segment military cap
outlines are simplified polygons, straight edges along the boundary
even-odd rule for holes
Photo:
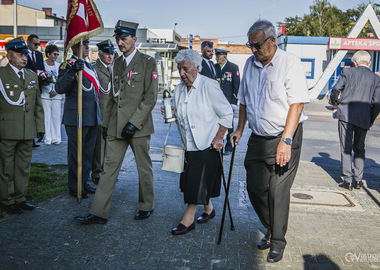
[[[120,20],[119,20],[116,25],[115,27],[114,34],[115,37],[124,37],[130,35],[136,36],[136,31],[139,24],[138,23],[128,22]]]
[[[108,39],[109,40],[105,40],[95,45],[98,47],[99,51],[100,50],[104,52],[111,53],[111,54],[115,53],[115,51],[113,43]]]
[[[23,38],[24,37],[17,37],[7,42],[5,45],[6,50],[9,51],[9,50],[16,51],[16,52],[28,54],[29,52],[28,47]]]
[[[215,48],[215,54],[218,55],[228,55],[226,54],[230,52],[229,51],[221,49]]]

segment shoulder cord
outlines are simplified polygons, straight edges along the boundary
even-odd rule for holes
[[[5,91],[1,79],[0,80],[0,91],[2,94],[7,103],[13,106],[23,106],[25,103],[25,97],[24,90],[22,91],[18,100],[19,101],[14,102],[11,100],[10,100]]]

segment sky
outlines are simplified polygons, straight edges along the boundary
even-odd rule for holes
[[[147,28],[174,29],[177,22],[176,31],[183,37],[187,37],[191,34],[195,35],[199,35],[203,38],[219,38],[220,41],[231,41],[240,44],[245,44],[247,40],[246,34],[250,26],[258,19],[265,19],[270,21],[275,24],[282,21],[287,17],[302,16],[309,13],[309,6],[313,4],[312,0],[227,0],[208,1],[202,0],[183,1],[163,0],[139,0],[135,1],[121,0],[94,0],[103,20],[105,27],[114,27],[116,23],[119,19],[139,23],[139,28]],[[51,7],[58,16],[66,16],[67,8],[67,0],[17,0],[19,5],[40,9],[43,7]],[[348,9],[356,7],[359,3],[368,3],[368,0],[329,0],[331,4],[344,11]]]

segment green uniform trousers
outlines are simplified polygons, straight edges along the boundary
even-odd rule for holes
[[[123,139],[118,139],[112,136],[108,135],[106,142],[106,151],[104,163],[104,171],[100,176],[99,182],[91,209],[90,214],[107,219],[109,218],[110,205],[112,196],[119,172],[126,152],[129,146],[130,145],[134,154],[139,177],[139,210],[145,211],[149,211],[153,210],[154,192],[152,162],[149,155],[150,143],[150,135],[131,139],[130,141]]]
[[[20,203],[26,201],[25,195],[27,190],[30,172],[30,168],[32,153],[33,140],[12,140],[2,139],[0,142],[0,200],[3,205],[10,205]]]
[[[99,124],[98,129],[97,137],[96,141],[94,153],[92,163],[92,179],[99,178],[100,178],[100,175],[103,170],[104,159],[105,151],[105,141],[103,138],[102,132],[102,128]]]

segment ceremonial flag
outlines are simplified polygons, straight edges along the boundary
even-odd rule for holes
[[[68,0],[67,18],[65,36],[65,40],[64,44],[65,48],[64,55],[65,60],[67,57],[67,52],[74,44],[78,43],[81,39],[84,40],[88,39],[101,33],[104,31],[104,26],[100,15],[93,0]]]

